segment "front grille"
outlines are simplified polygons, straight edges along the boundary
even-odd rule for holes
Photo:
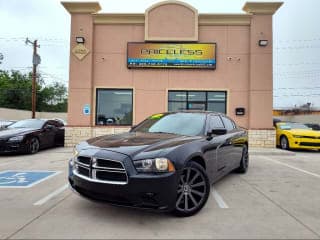
[[[320,136],[302,136],[302,138],[316,139],[320,139]]]
[[[75,167],[74,173],[78,176],[86,179],[90,181],[97,182],[113,184],[126,184],[128,181],[127,173],[122,162],[116,160],[96,158],[92,157],[82,156],[78,156],[75,162]]]
[[[126,174],[122,172],[115,172],[105,171],[99,170],[101,171],[96,171],[96,178],[102,180],[108,180],[112,179],[114,181],[126,181]]]
[[[316,143],[306,142],[301,142],[300,145],[303,146],[318,147],[320,147],[320,143]]]
[[[107,159],[98,159],[100,158],[96,159],[96,167],[106,168],[115,169],[121,169],[123,168],[121,163],[120,162]]]
[[[89,177],[90,177],[90,170],[91,169],[80,166],[78,166],[77,169],[78,173],[84,176]]]
[[[88,166],[90,166],[91,161],[91,157],[81,156],[80,155],[77,159],[78,162]]]

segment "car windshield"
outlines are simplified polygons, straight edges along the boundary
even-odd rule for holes
[[[151,116],[136,127],[131,132],[139,132],[160,133],[166,133],[182,135],[195,136],[203,134],[206,116],[205,114],[197,113],[171,113],[167,114],[156,114]]]
[[[45,122],[44,120],[33,119],[30,119],[26,120],[22,120],[12,124],[6,128],[30,128],[39,129],[43,126]]]
[[[279,125],[279,128],[283,130],[298,129],[310,129],[309,127],[303,124],[297,123],[286,123],[282,125]]]

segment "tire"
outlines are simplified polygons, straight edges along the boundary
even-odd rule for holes
[[[240,163],[240,167],[235,170],[235,172],[240,173],[246,173],[248,169],[249,165],[249,159],[248,146],[246,145],[244,145],[242,153],[242,155]]]
[[[182,172],[177,190],[177,195],[176,206],[172,213],[177,216],[182,217],[188,217],[193,215],[200,211],[205,204],[208,199],[210,192],[210,184],[209,179],[206,173],[204,168],[200,165],[194,162],[188,162]]]
[[[280,145],[281,149],[285,150],[289,150],[290,148],[288,140],[286,136],[281,136],[280,139]]]
[[[40,147],[40,144],[38,138],[34,137],[30,139],[28,146],[28,153],[30,154],[34,154],[38,152]]]

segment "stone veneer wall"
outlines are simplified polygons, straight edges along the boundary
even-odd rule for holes
[[[115,134],[125,132],[127,132],[131,129],[127,127],[66,127],[65,130],[65,147],[72,147],[80,142],[88,139],[93,137],[97,137],[103,135],[111,134]]]
[[[249,146],[250,147],[254,147],[271,148],[275,148],[276,146],[276,131],[274,130],[248,130]]]

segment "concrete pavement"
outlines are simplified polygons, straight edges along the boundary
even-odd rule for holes
[[[77,239],[127,238],[162,239],[168,238],[172,239],[237,239],[241,238],[252,239],[280,239],[284,238],[297,239],[320,239],[320,152],[296,152],[292,155],[284,152],[275,154],[265,154],[264,150],[251,150],[249,171],[245,175],[231,174],[214,185],[209,199],[204,209],[197,215],[187,218],[177,218],[168,214],[161,214],[95,203],[82,198],[65,188],[67,181],[67,160],[71,155],[71,149],[65,148],[58,148],[40,152],[35,155],[0,157],[0,171],[11,170],[49,170],[62,171],[58,175],[38,184],[31,188],[21,189],[8,189],[0,188],[0,238],[21,239],[31,238],[38,239],[64,239],[68,238]]]

